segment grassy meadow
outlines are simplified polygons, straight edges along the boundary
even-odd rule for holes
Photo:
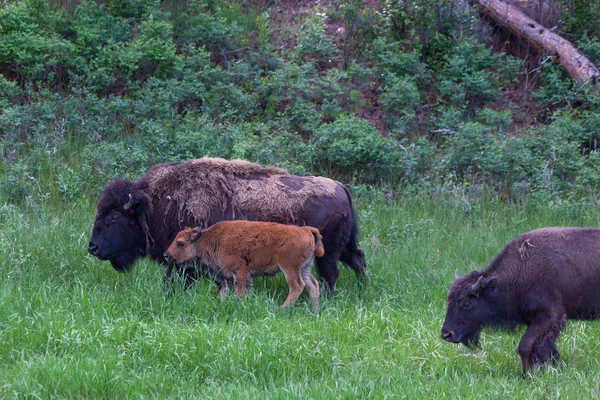
[[[145,259],[138,263],[131,274],[119,274],[106,262],[100,262],[86,252],[94,213],[94,202],[86,199],[35,208],[0,205],[0,398],[255,398],[266,399],[315,398],[449,398],[597,398],[600,384],[600,322],[570,322],[558,345],[563,358],[560,364],[537,372],[533,378],[522,379],[516,347],[523,329],[511,333],[483,332],[481,349],[471,350],[444,342],[439,338],[445,311],[445,298],[456,268],[461,274],[484,267],[508,240],[524,231],[548,225],[599,226],[600,213],[596,207],[576,207],[560,202],[539,206],[483,201],[466,213],[464,203],[413,196],[388,205],[377,196],[356,199],[361,230],[361,245],[367,256],[370,284],[362,289],[349,269],[343,267],[335,295],[322,299],[319,313],[311,314],[306,293],[288,313],[279,309],[288,292],[282,275],[270,279],[258,278],[248,298],[241,302],[232,296],[222,302],[214,285],[204,279],[186,292],[177,289],[169,298],[162,283],[163,268]]]

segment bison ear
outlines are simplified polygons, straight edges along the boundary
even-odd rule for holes
[[[191,240],[191,243],[195,243],[202,235],[203,234],[202,230],[198,227],[192,229],[192,233],[196,234],[195,235]]]
[[[491,290],[495,289],[497,282],[497,276],[493,276],[486,282],[485,286],[486,290]]]

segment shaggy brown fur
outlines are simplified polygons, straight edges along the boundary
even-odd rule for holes
[[[281,270],[285,276],[290,289],[289,294],[282,307],[284,309],[295,303],[306,286],[310,294],[313,312],[318,309],[319,285],[309,270],[314,256],[320,257],[325,254],[318,229],[306,226],[300,227],[275,223],[243,221],[223,221],[205,230],[187,228],[179,233],[164,255],[169,263],[183,263],[197,258],[201,262],[217,270],[224,270],[233,274],[236,285],[236,294],[241,297],[246,291],[247,279],[254,275],[272,275]]]
[[[218,158],[204,158],[177,165],[160,164],[147,172],[150,195],[164,198],[177,205],[177,218],[181,222],[188,216],[199,222],[199,226],[204,227],[208,226],[211,211],[217,209],[225,213],[229,208],[233,219],[259,220],[263,218],[265,208],[269,210],[273,221],[293,221],[307,199],[317,196],[336,196],[336,182],[330,179],[321,177],[305,177],[294,191],[283,183],[289,176],[287,171],[277,168],[264,168],[250,162],[239,160],[230,161]]]

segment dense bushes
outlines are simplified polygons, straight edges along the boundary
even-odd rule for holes
[[[416,184],[428,190],[451,185],[484,185],[493,193],[511,197],[516,185],[531,194],[596,195],[599,186],[597,141],[600,134],[599,99],[584,88],[575,87],[559,68],[547,62],[537,71],[539,82],[533,93],[522,93],[523,63],[491,48],[470,8],[443,2],[382,2],[382,9],[374,10],[355,0],[299,6],[266,2],[191,1],[183,3],[166,1],[140,0],[134,2],[85,0],[62,7],[50,2],[29,0],[12,2],[0,10],[0,131],[3,162],[0,166],[0,199],[33,204],[47,198],[73,199],[83,193],[96,194],[105,183],[116,176],[135,178],[153,163],[205,156],[243,158],[284,167],[297,174],[327,174],[349,183],[397,187]],[[597,36],[577,35],[580,47],[599,64],[600,45]],[[583,20],[568,20],[570,33],[588,23]]]

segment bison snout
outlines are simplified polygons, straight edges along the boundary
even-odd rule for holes
[[[455,337],[456,335],[454,331],[443,328],[442,329],[441,335],[442,339],[443,339],[450,342],[455,342],[457,341]]]
[[[166,261],[170,264],[174,262],[174,258],[171,256],[169,252],[165,252],[163,255]]]
[[[99,246],[94,243],[90,241],[88,245],[88,252],[95,256],[97,256],[99,252]]]

